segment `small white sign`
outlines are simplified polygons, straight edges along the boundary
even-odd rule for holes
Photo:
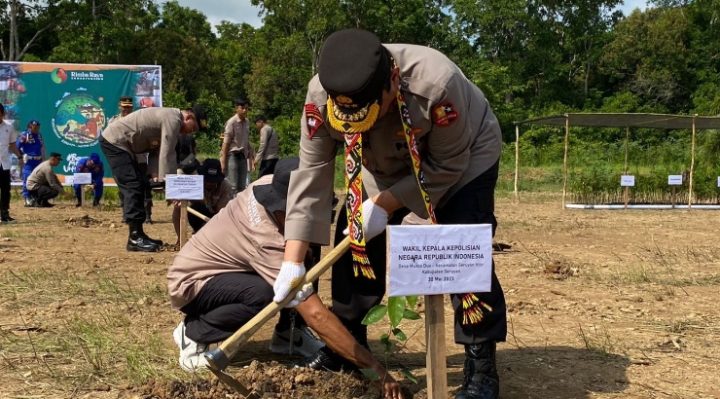
[[[635,185],[635,176],[633,175],[623,175],[621,176],[620,185],[623,187],[634,187]]]
[[[204,192],[203,175],[166,175],[166,182],[165,187],[166,199],[171,200],[203,200]]]
[[[92,184],[91,173],[74,173],[73,178],[72,177],[73,184],[80,184],[78,185],[87,184]]]
[[[74,184],[74,180],[72,175],[65,175],[64,180],[64,185],[68,185],[69,186]]]
[[[668,175],[668,185],[675,186],[681,186],[683,183],[682,175]]]
[[[718,176],[717,181],[717,186],[720,187],[720,176]]]
[[[492,226],[488,224],[477,224],[473,225],[458,225],[388,226],[388,296],[419,295],[430,295],[454,293],[487,292],[491,291],[492,265]]]

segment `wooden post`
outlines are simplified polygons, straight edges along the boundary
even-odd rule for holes
[[[186,200],[180,200],[180,222],[179,237],[180,247],[183,247],[187,240],[187,230],[188,228],[187,223],[187,219],[188,211],[187,213],[188,201]]]
[[[516,124],[515,129],[515,134],[516,138],[515,145],[515,164],[514,187],[514,198],[517,203],[519,200],[518,186],[519,166],[519,138],[520,136],[519,125]]]
[[[674,209],[676,204],[676,186],[672,186],[672,192],[671,197],[672,195],[672,202],[671,200],[672,206],[673,210]]]
[[[565,209],[566,201],[566,196],[568,173],[567,166],[568,160],[569,134],[569,117],[566,113],[565,118],[566,118],[565,127],[564,151],[563,168],[563,180],[562,199],[562,203],[563,209]]]
[[[429,399],[443,399],[447,398],[447,376],[444,310],[444,295],[429,295],[425,297],[425,308],[426,352],[427,393]]]
[[[691,152],[691,160],[689,176],[689,182],[688,209],[690,210],[692,206],[693,196],[693,181],[694,169],[695,157],[696,135],[696,120],[697,114],[693,115],[692,124]]]
[[[624,175],[628,173],[628,163],[629,143],[629,137],[630,131],[629,127],[626,127],[625,149],[624,167],[623,171]]]
[[[624,209],[627,209],[628,204],[629,200],[629,187],[627,186],[624,187],[624,192],[623,196],[624,200]]]
[[[80,201],[81,207],[85,208],[86,196],[85,189],[86,185],[82,184],[81,186],[80,184],[80,196],[81,194]]]

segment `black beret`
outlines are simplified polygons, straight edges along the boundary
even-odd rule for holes
[[[374,124],[377,116],[369,106],[381,99],[384,86],[389,82],[392,64],[389,53],[382,45],[378,37],[370,32],[358,29],[346,29],[331,34],[325,42],[321,51],[318,68],[320,82],[332,100],[333,109],[328,109],[328,117],[333,127],[344,132],[355,132],[367,130]]]

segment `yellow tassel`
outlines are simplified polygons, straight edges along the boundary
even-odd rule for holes
[[[380,107],[377,101],[370,105],[368,109],[364,108],[347,118],[349,120],[344,120],[338,115],[335,114],[335,105],[332,99],[328,95],[327,106],[328,111],[327,113],[328,121],[333,128],[345,134],[352,134],[366,132],[374,125],[379,115]],[[354,119],[362,118],[361,122]]]

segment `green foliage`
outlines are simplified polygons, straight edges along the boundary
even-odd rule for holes
[[[396,351],[400,347],[397,342],[406,342],[408,338],[407,334],[400,327],[403,320],[417,320],[421,318],[414,310],[417,304],[418,296],[400,296],[398,297],[389,297],[386,304],[379,304],[370,309],[362,321],[363,325],[371,325],[381,322],[387,314],[389,322],[389,330],[381,335],[380,340],[384,350],[386,362],[389,355]],[[400,371],[406,378],[416,384],[417,380],[406,367],[402,367]],[[363,372],[370,379],[368,375]]]

